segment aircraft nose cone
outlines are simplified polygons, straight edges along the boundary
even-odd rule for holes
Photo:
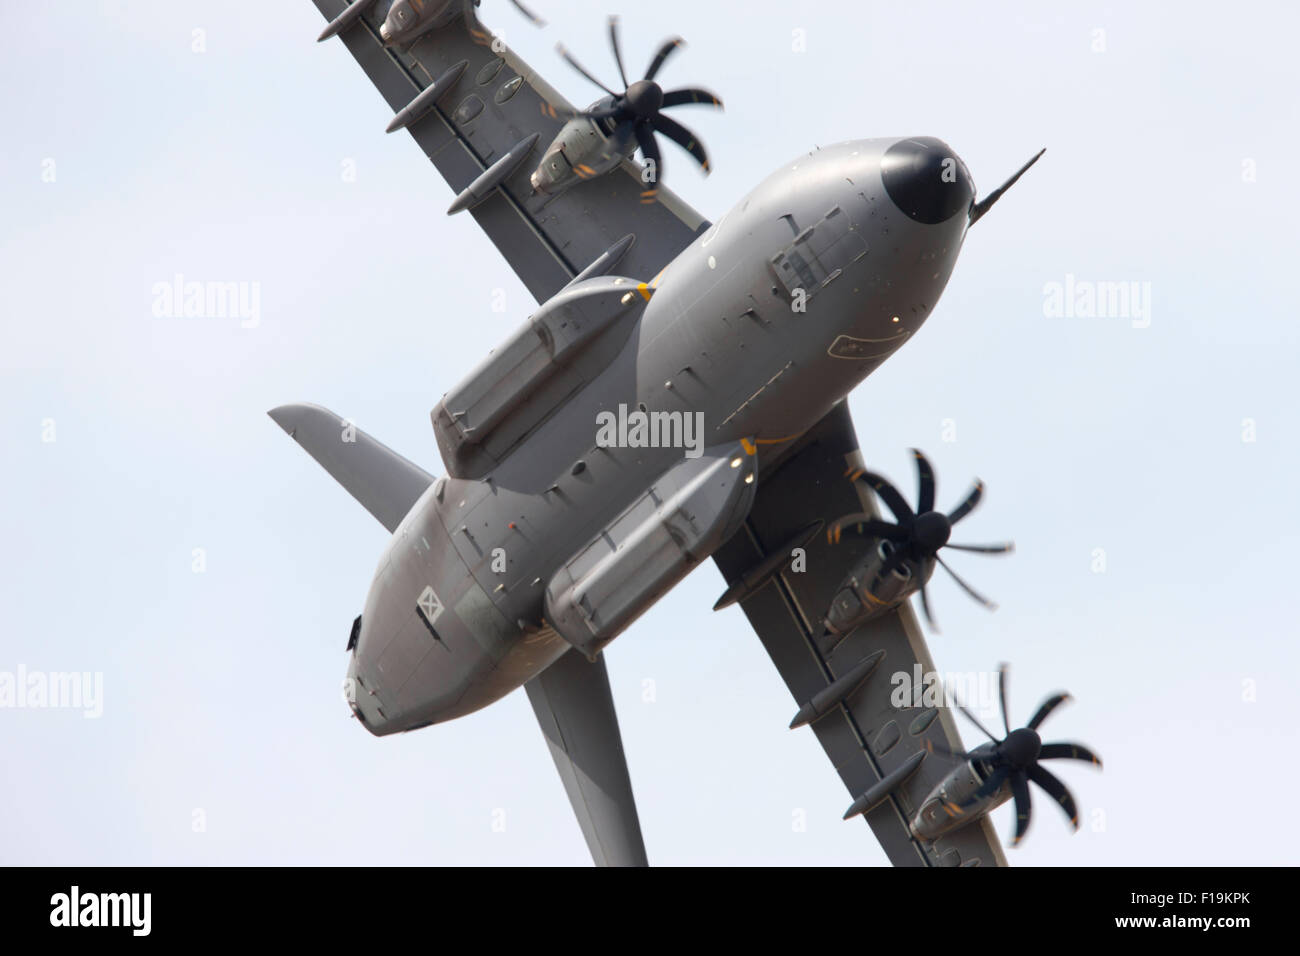
[[[895,205],[911,219],[924,224],[938,224],[948,220],[958,213],[968,210],[974,197],[974,186],[966,167],[953,150],[940,140],[930,137],[916,137],[897,142],[886,151],[881,161],[881,171],[886,192]]]

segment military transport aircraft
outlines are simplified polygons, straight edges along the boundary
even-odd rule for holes
[[[798,704],[791,728],[809,725],[854,798],[846,816],[863,815],[896,865],[1002,865],[1006,862],[986,813],[1014,798],[1018,840],[1029,820],[1028,780],[1048,790],[1078,826],[1072,798],[1037,762],[1059,756],[1096,762],[1080,744],[1041,744],[1036,728],[1056,697],[1026,727],[965,752],[949,707],[924,700],[896,709],[889,674],[935,669],[907,597],[918,592],[929,620],[928,582],[945,547],[1003,554],[1010,545],[950,545],[950,529],[980,502],[980,483],[949,513],[936,510],[934,469],[918,451],[915,508],[888,480],[864,468],[846,395],[913,335],[937,305],[968,230],[1038,157],[981,200],[963,161],[944,142],[927,137],[855,140],[809,152],[776,171],[713,223],[664,186],[660,134],[709,169],[700,140],[664,111],[689,104],[719,107],[719,97],[695,86],[665,91],[658,78],[681,40],[660,45],[641,78],[629,82],[615,19],[609,33],[622,91],[605,85],[563,49],[562,56],[604,94],[579,111],[483,26],[467,0],[314,0],[329,23],[320,39],[340,38],[393,110],[387,130],[407,129],[456,194],[447,213],[470,213],[541,306],[433,408],[430,421],[447,473],[438,479],[321,407],[295,403],[269,414],[393,534],[347,641],[349,703],[360,724],[376,736],[408,731],[471,713],[524,686],[597,864],[644,865],[646,857],[602,650],[691,570],[711,555],[729,584],[716,607],[739,603]],[[895,521],[882,520],[872,497],[878,494]]]

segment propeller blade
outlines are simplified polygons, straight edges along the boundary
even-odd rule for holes
[[[1074,830],[1079,830],[1079,822],[1077,808],[1072,795],[1066,785],[1044,768],[1035,764],[1027,772],[1029,778],[1058,802],[1070,820]]]
[[[1087,748],[1077,743],[1057,742],[1043,745],[1040,751],[1039,760],[1050,759],[1071,759],[1089,762],[1101,768],[1102,764],[1101,759]]]
[[[1052,712],[1059,705],[1071,699],[1068,693],[1062,692],[1045,699],[1027,725],[1029,729],[1036,730],[1041,724]]]
[[[924,454],[918,449],[911,449],[915,458],[918,475],[918,502],[916,507],[917,513],[923,513],[933,510],[935,497],[935,475],[931,464]]]
[[[967,594],[983,606],[990,610],[997,610],[997,604],[979,593],[959,576],[942,558],[937,555],[935,557],[938,562]]]
[[[535,25],[542,28],[546,25],[546,21],[533,12],[519,0],[509,0],[519,12]]]
[[[1011,780],[1016,816],[1016,830],[1011,846],[1017,845],[1023,838],[1028,829],[1031,816],[1031,800],[1027,776],[1022,771],[1013,775]]]
[[[619,39],[619,17],[611,15],[609,19],[609,30],[610,40],[620,77],[625,89],[630,85],[624,68]]]
[[[685,88],[665,92],[661,108],[681,105],[694,104],[709,105],[723,109],[723,103],[716,95],[706,90],[697,88]]]
[[[963,551],[992,554],[1013,553],[1015,549],[1014,542],[1005,542],[1005,543],[982,545],[973,545],[949,543],[944,546]]]
[[[833,522],[827,531],[827,543],[838,543],[844,530],[852,528],[858,533],[895,541],[903,541],[907,539],[906,533],[895,524],[884,521],[864,512],[847,514]]]
[[[995,744],[999,743],[998,739],[980,723],[978,719],[974,716],[964,704],[958,703],[958,710],[969,720]]]
[[[675,37],[666,41],[657,52],[651,62],[644,79],[653,80],[669,56],[680,46],[684,45],[685,41],[679,37]]]
[[[688,152],[701,166],[706,173],[710,171],[710,163],[705,149],[692,132],[666,115],[659,113],[651,121],[656,131],[661,132]]]
[[[982,481],[976,479],[973,487],[964,501],[953,511],[948,516],[950,523],[955,524],[969,514],[978,504],[983,495],[984,487]]]
[[[635,125],[635,135],[644,159],[648,165],[653,163],[652,176],[644,183],[647,188],[642,194],[641,199],[643,203],[652,201],[657,191],[658,184],[662,179],[662,172],[663,168],[661,155],[653,131],[647,123],[639,122]]]
[[[927,587],[922,585],[920,592],[923,614],[932,631],[937,634],[942,632],[935,621],[931,611],[928,599]]]
[[[557,44],[557,51],[567,63],[587,79],[610,95],[616,98],[620,95],[609,88],[583,67],[568,51],[562,44]]]
[[[999,692],[1004,728],[1008,737],[1011,732],[1009,722],[1008,689],[1008,666],[1004,663],[999,665]]]
[[[914,513],[899,491],[884,477],[872,472],[864,471],[859,477],[866,482],[881,498],[899,522],[903,522],[914,517]]]

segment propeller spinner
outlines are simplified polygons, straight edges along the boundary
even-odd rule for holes
[[[685,42],[679,37],[671,38],[662,44],[651,61],[644,77],[634,82],[628,81],[621,50],[618,17],[609,17],[609,38],[624,89],[620,94],[601,82],[561,45],[557,49],[568,64],[611,97],[613,101],[599,109],[576,114],[596,121],[611,120],[618,124],[632,123],[636,142],[647,164],[652,164],[651,196],[663,178],[663,161],[655,133],[666,136],[691,155],[707,174],[710,170],[709,158],[702,144],[692,131],[663,114],[664,109],[687,104],[700,104],[722,108],[722,101],[709,91],[697,88],[681,88],[665,92],[656,79],[665,62]]]

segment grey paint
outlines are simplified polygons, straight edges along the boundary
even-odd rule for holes
[[[686,564],[607,560],[620,579],[598,601],[615,607],[589,639],[579,638],[568,612],[581,602],[572,568],[598,542],[671,541],[693,564],[712,552],[731,583],[804,528],[873,506],[845,476],[861,462],[842,398],[911,337],[934,309],[964,240],[974,187],[961,161],[938,140],[894,138],[852,141],[813,151],[778,169],[711,226],[662,187],[654,201],[643,202],[638,167],[630,162],[550,196],[530,189],[523,144],[552,141],[569,106],[509,50],[490,49],[491,36],[470,15],[424,35],[407,49],[384,48],[375,30],[376,9],[341,37],[395,111],[457,63],[469,61],[455,93],[407,127],[454,190],[477,200],[471,212],[539,301],[548,300],[504,348],[455,386],[432,414],[449,475],[424,491],[401,521],[379,562],[347,673],[357,687],[353,707],[366,729],[381,736],[465,715],[546,674],[574,643],[591,654],[604,646],[679,577]],[[889,799],[865,816],[894,863],[1004,863],[984,821],[928,842],[914,838],[908,814],[936,782],[934,760],[903,781],[901,773],[930,736],[960,747],[950,715],[897,712],[879,686],[882,667],[812,726],[855,799],[883,779],[891,780]],[[860,541],[832,550],[817,539],[809,543],[809,574],[780,573],[741,604],[798,702],[808,702],[877,651],[894,667],[934,666],[906,603],[829,642],[819,628],[838,582],[863,554]],[[704,446],[757,452],[758,480],[740,500],[723,495],[686,523],[700,531],[694,538],[670,522],[653,487],[683,465],[683,448],[597,443],[597,416],[617,411],[701,417]],[[623,311],[570,339],[573,303],[585,302],[589,285],[615,295]],[[626,776],[620,745],[595,750]],[[633,845],[626,814],[613,816],[617,839]],[[341,0],[315,0],[327,17],[342,10]],[[570,285],[587,264],[603,275]],[[611,712],[604,740],[618,738]],[[955,178],[929,178],[942,164]],[[618,256],[619,278],[605,274]],[[510,372],[526,366],[521,386]]]
[[[578,650],[571,650],[525,686],[529,698],[593,858],[599,866],[646,866],[647,859],[603,655],[590,664]]]
[[[613,136],[607,136],[595,120],[580,115],[567,121],[554,140],[546,149],[541,161],[530,175],[529,183],[539,193],[557,194],[581,182],[603,176],[631,157],[637,146],[630,125],[622,124],[615,129]],[[605,97],[588,107],[588,113],[609,108],[613,102],[613,97]]]
[[[468,60],[462,60],[445,71],[430,85],[415,97],[411,102],[396,113],[384,131],[392,133],[404,128],[419,119],[456,85],[468,64]]]
[[[751,507],[755,488],[754,461],[737,442],[679,462],[635,500],[615,520],[597,530],[590,540],[553,574],[546,589],[545,618],[571,644],[591,659],[734,532]]]
[[[802,705],[790,723],[790,729],[795,729],[813,722],[830,712],[858,691],[883,660],[885,656],[883,649],[874,652],[836,678]],[[789,564],[789,551],[782,555]]]
[[[453,214],[476,205],[484,200],[522,164],[537,142],[539,134],[533,133],[519,142],[498,159],[459,194],[447,210],[449,215]]]
[[[377,10],[370,11],[340,37],[395,114],[461,59],[470,62],[454,93],[406,128],[456,194],[531,131],[539,133],[541,143],[551,143],[574,107],[504,45],[499,56],[491,47],[491,38],[481,25],[460,20],[415,41],[408,51],[385,47],[378,36]],[[625,275],[651,278],[707,224],[669,189],[661,186],[657,203],[641,205],[639,167],[629,161],[610,174],[556,196],[534,195],[528,182],[532,164],[519,167],[493,198],[470,212],[537,300],[543,302],[622,237],[632,233],[638,240],[619,267]],[[456,122],[456,110],[469,96],[477,96],[484,108],[468,122]],[[525,79],[521,89],[502,104],[493,94],[517,75]],[[344,10],[344,0],[313,0],[327,19]],[[477,81],[484,68],[501,59],[501,70],[485,85]],[[589,214],[593,206],[601,208],[599,217]]]
[[[433,481],[433,477],[416,465],[327,409],[312,404],[291,404],[272,409],[268,415],[295,440],[390,532],[395,530],[414,504]]]
[[[1009,779],[993,793],[978,800],[973,799],[984,781],[976,772],[973,763],[979,753],[991,749],[983,745],[972,752],[972,759],[955,761],[950,757],[947,775],[939,781],[918,808],[910,824],[913,833],[923,838],[933,840],[964,825],[970,817],[984,817],[1011,798],[1011,784]],[[950,808],[961,807],[959,814]]]
[[[929,755],[924,751],[916,751],[907,760],[888,774],[855,800],[844,814],[846,820],[854,816],[872,811],[883,803],[904,783],[917,771]]]
[[[936,670],[913,613],[906,602],[854,630],[832,647],[821,641],[818,618],[830,604],[843,573],[874,543],[854,535],[833,547],[822,534],[809,542],[806,551],[807,572],[795,573],[788,569],[740,604],[797,703],[810,700],[879,652],[885,657],[854,693],[810,726],[854,801],[927,748],[927,740],[954,752],[963,749],[957,728],[947,708],[940,708],[918,734],[912,732],[918,718],[927,717],[926,708],[895,709],[890,699],[890,673],[911,670],[918,663],[926,673]],[[713,555],[726,580],[736,580],[746,566],[769,547],[815,519],[831,522],[840,515],[860,510],[875,514],[874,502],[863,498],[849,474],[862,463],[847,406],[840,404],[791,448],[767,462],[759,477],[759,493],[743,530]],[[914,811],[948,773],[951,763],[930,758],[864,817],[893,864],[902,866],[1005,865],[1005,857],[989,821],[984,817],[933,842],[916,839],[909,826]]]

